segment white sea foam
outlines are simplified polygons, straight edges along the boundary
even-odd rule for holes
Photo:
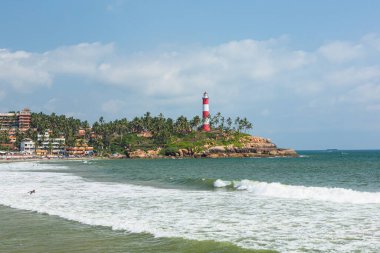
[[[219,188],[225,187],[231,185],[231,182],[229,181],[224,181],[220,179],[217,179],[214,183],[214,187]]]
[[[198,240],[207,240],[228,241],[247,248],[257,248],[274,249],[284,252],[320,251],[325,252],[380,252],[380,216],[376,215],[380,208],[378,203],[367,204],[339,203],[328,201],[316,201],[298,197],[291,199],[279,196],[282,191],[301,191],[298,186],[275,185],[242,180],[239,187],[245,187],[247,191],[189,191],[173,189],[159,189],[151,187],[111,183],[85,181],[80,177],[67,173],[57,173],[51,172],[55,165],[39,164],[39,171],[33,169],[34,165],[30,163],[21,163],[17,164],[0,164],[0,204],[22,209],[37,211],[92,225],[100,225],[132,232],[147,232],[156,236],[179,237]],[[37,192],[32,195],[26,193],[34,188]]]
[[[322,201],[329,201],[339,203],[366,204],[367,203],[380,203],[380,192],[362,192],[349,189],[339,188],[315,187],[295,186],[278,183],[270,183],[247,180],[242,180],[240,181],[233,181],[234,188],[238,190],[245,190],[259,196],[298,199],[302,199]],[[214,183],[214,187],[225,187],[231,184],[231,182],[218,179]]]

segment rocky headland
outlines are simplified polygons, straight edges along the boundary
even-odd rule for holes
[[[246,135],[240,137],[232,143],[227,143],[221,146],[219,141],[210,141],[203,145],[193,146],[182,148],[173,148],[170,150],[165,150],[161,148],[154,150],[146,150],[138,149],[127,153],[128,158],[163,158],[167,157],[178,158],[226,158],[231,157],[235,158],[246,157],[297,157],[298,155],[295,150],[291,149],[278,148],[271,140],[266,138]]]

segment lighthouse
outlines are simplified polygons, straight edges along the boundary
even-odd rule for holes
[[[202,100],[203,102],[203,131],[209,132],[210,131],[210,127],[209,110],[209,98],[207,92],[204,92]]]

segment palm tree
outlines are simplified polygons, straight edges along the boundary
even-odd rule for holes
[[[197,130],[201,122],[201,118],[197,115],[195,116],[194,116],[192,120],[191,119],[190,124],[191,128],[196,130],[196,128]]]
[[[226,121],[227,123],[227,129],[228,131],[232,130],[232,126],[233,122],[231,118],[229,116]]]
[[[104,119],[102,115],[99,119],[100,124],[102,125],[104,123]]]
[[[152,119],[151,114],[150,112],[146,112],[144,115],[143,119],[142,117],[143,127],[145,131],[150,131],[152,126]]]
[[[38,133],[37,131],[33,131],[31,137],[31,138],[34,143],[34,149],[36,150],[34,150],[36,154],[38,142]]]
[[[52,153],[53,147],[52,143],[52,139],[50,137],[49,139],[48,148],[50,156]]]
[[[244,130],[244,132],[246,132],[251,129],[253,128],[253,127],[252,123],[248,121],[246,117],[242,119],[241,122],[242,127]]]
[[[182,116],[178,117],[174,125],[175,131],[178,133],[183,134],[188,132],[191,131],[191,128],[189,123],[186,117]]]
[[[239,133],[241,129],[241,121],[240,117],[237,117],[234,122],[235,123],[234,130],[237,130]]]
[[[8,134],[6,131],[2,131],[0,135],[0,143],[8,144],[10,142]]]
[[[210,123],[211,127],[215,128],[219,128],[220,127],[219,123],[220,125],[221,113],[219,112],[214,116],[212,117]]]
[[[61,153],[65,153],[63,152],[64,148],[64,142],[61,138],[59,141],[59,152]]]

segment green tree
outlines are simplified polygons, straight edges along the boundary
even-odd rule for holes
[[[7,131],[1,131],[0,134],[0,143],[7,144],[11,143],[10,142],[9,138],[8,133]]]
[[[175,132],[181,134],[185,134],[191,131],[191,127],[189,122],[188,122],[187,118],[181,115],[182,116],[178,117],[174,125]]]
[[[192,120],[189,122],[191,127],[193,130],[197,130],[199,127],[201,122],[201,118],[197,115],[195,116],[194,116]]]
[[[228,117],[226,121],[227,125],[227,131],[231,131],[232,129],[233,120],[229,117]]]

